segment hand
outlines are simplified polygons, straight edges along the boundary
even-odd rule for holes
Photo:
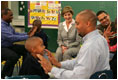
[[[46,50],[48,54],[47,55],[51,63],[57,67],[61,67],[61,65],[51,53],[49,50],[45,49]]]
[[[106,30],[104,28],[104,34],[105,38],[109,39],[107,38],[113,34],[113,32],[111,32],[111,27],[109,25]]]
[[[37,58],[41,59],[39,61],[39,62],[43,68],[46,74],[48,74],[48,72],[50,72],[52,68],[52,66],[50,62],[42,56],[40,54],[36,54]]]
[[[32,37],[34,35],[37,30],[37,26],[35,26],[32,28],[31,29],[28,33],[29,37]]]
[[[64,54],[64,53],[68,48],[64,46],[60,46],[62,47],[62,54]]]

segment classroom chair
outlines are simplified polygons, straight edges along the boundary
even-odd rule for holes
[[[103,71],[99,71],[95,73],[92,75],[91,75],[90,79],[113,79],[113,74],[112,70],[105,70]]]
[[[42,78],[38,75],[23,75],[19,76],[15,76],[9,77],[5,77],[5,79],[40,79]]]

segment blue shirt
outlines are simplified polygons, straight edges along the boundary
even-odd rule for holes
[[[1,47],[7,47],[12,46],[14,42],[26,40],[28,37],[29,36],[25,33],[19,33],[15,32],[15,31],[10,24],[6,22],[3,20],[1,20]]]

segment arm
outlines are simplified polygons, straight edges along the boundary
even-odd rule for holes
[[[75,79],[83,79],[88,78],[94,73],[96,65],[97,65],[99,57],[99,52],[95,51],[97,50],[90,49],[90,46],[88,50],[88,48],[86,49],[85,49],[78,54],[80,54],[75,61],[75,64],[74,65],[70,64],[69,64],[68,65],[66,61],[64,64],[61,64],[61,66],[65,66],[64,65],[69,66],[73,69],[69,70],[71,69],[60,68],[54,67],[49,63],[51,62],[49,62],[39,55],[38,57],[41,61],[40,62],[42,66],[46,72],[50,72],[51,70],[51,72],[56,78],[65,79],[72,79],[70,78]],[[71,63],[71,59],[69,62],[68,60],[68,64],[69,63]],[[96,56],[95,54],[96,52]]]
[[[27,33],[21,33],[15,32],[16,35],[27,35]]]
[[[110,45],[110,41],[108,39],[107,41],[109,48],[110,52],[115,52],[117,49],[117,42],[115,45],[111,46]]]
[[[37,30],[37,26],[33,26],[28,33],[28,34],[30,37],[34,35]]]
[[[66,79],[72,79],[70,78],[75,79],[85,79],[90,77],[93,73],[97,64],[98,59],[98,55],[95,55],[93,51],[93,53],[88,53],[89,50],[85,50],[87,51],[83,51],[82,53],[78,53],[82,55],[79,57],[78,58],[76,61],[76,66],[75,64],[72,70],[61,68],[54,67],[51,69],[51,73],[57,78]],[[67,66],[69,66],[68,64]],[[63,67],[63,64],[62,65]]]
[[[60,22],[58,30],[58,35],[57,42],[59,46],[65,45],[64,44],[62,40],[61,33],[62,28],[61,30],[62,27],[61,26],[62,24]]]
[[[106,38],[109,48],[110,52],[115,52],[117,49],[117,44],[116,44],[112,46],[110,46],[110,42],[109,37],[110,36],[114,33],[112,32],[111,31],[111,27],[110,26],[105,30],[104,31],[104,37]]]
[[[11,29],[12,31],[10,31],[8,29],[4,28],[1,30],[2,36],[6,40],[10,41],[10,42],[23,41],[23,40],[26,40],[28,38],[28,35],[25,34],[25,35],[19,35],[19,34],[16,34],[14,33],[14,29]],[[3,26],[4,27],[4,26]],[[12,32],[13,31],[13,32]]]
[[[23,33],[15,32],[14,28],[11,26],[11,30],[12,29],[14,34],[17,35],[27,35],[27,33]]]
[[[56,60],[56,59],[49,50],[45,49],[45,50],[47,53],[49,59],[51,63],[55,66],[61,68],[59,67],[72,70],[74,66],[75,62],[76,64],[76,59],[71,60],[67,60],[62,62],[61,63]],[[70,67],[70,65],[71,65],[71,66]]]
[[[73,69],[75,64],[76,64],[76,57],[75,59],[63,61],[61,63],[61,68],[68,69],[68,70],[72,70]]]

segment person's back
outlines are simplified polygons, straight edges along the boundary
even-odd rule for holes
[[[43,41],[46,48],[47,50],[48,46],[48,37],[46,33],[42,30],[41,29],[39,33],[38,31],[36,32],[35,33],[33,36],[40,37]]]
[[[80,48],[79,55],[77,57],[78,64],[77,65],[76,64],[73,66],[77,66],[79,64],[81,64],[80,66],[82,67],[80,67],[83,71],[83,67],[85,70],[81,73],[79,73],[79,77],[77,77],[82,79],[82,78],[86,79],[85,78],[89,78],[92,74],[98,71],[107,70],[109,70],[110,69],[109,64],[109,53],[108,49],[107,45],[108,46],[104,38],[101,36],[97,30],[94,31],[88,34],[83,38],[84,42],[82,45],[81,50]],[[87,74],[86,72],[87,70]],[[86,73],[86,77],[85,76]]]

